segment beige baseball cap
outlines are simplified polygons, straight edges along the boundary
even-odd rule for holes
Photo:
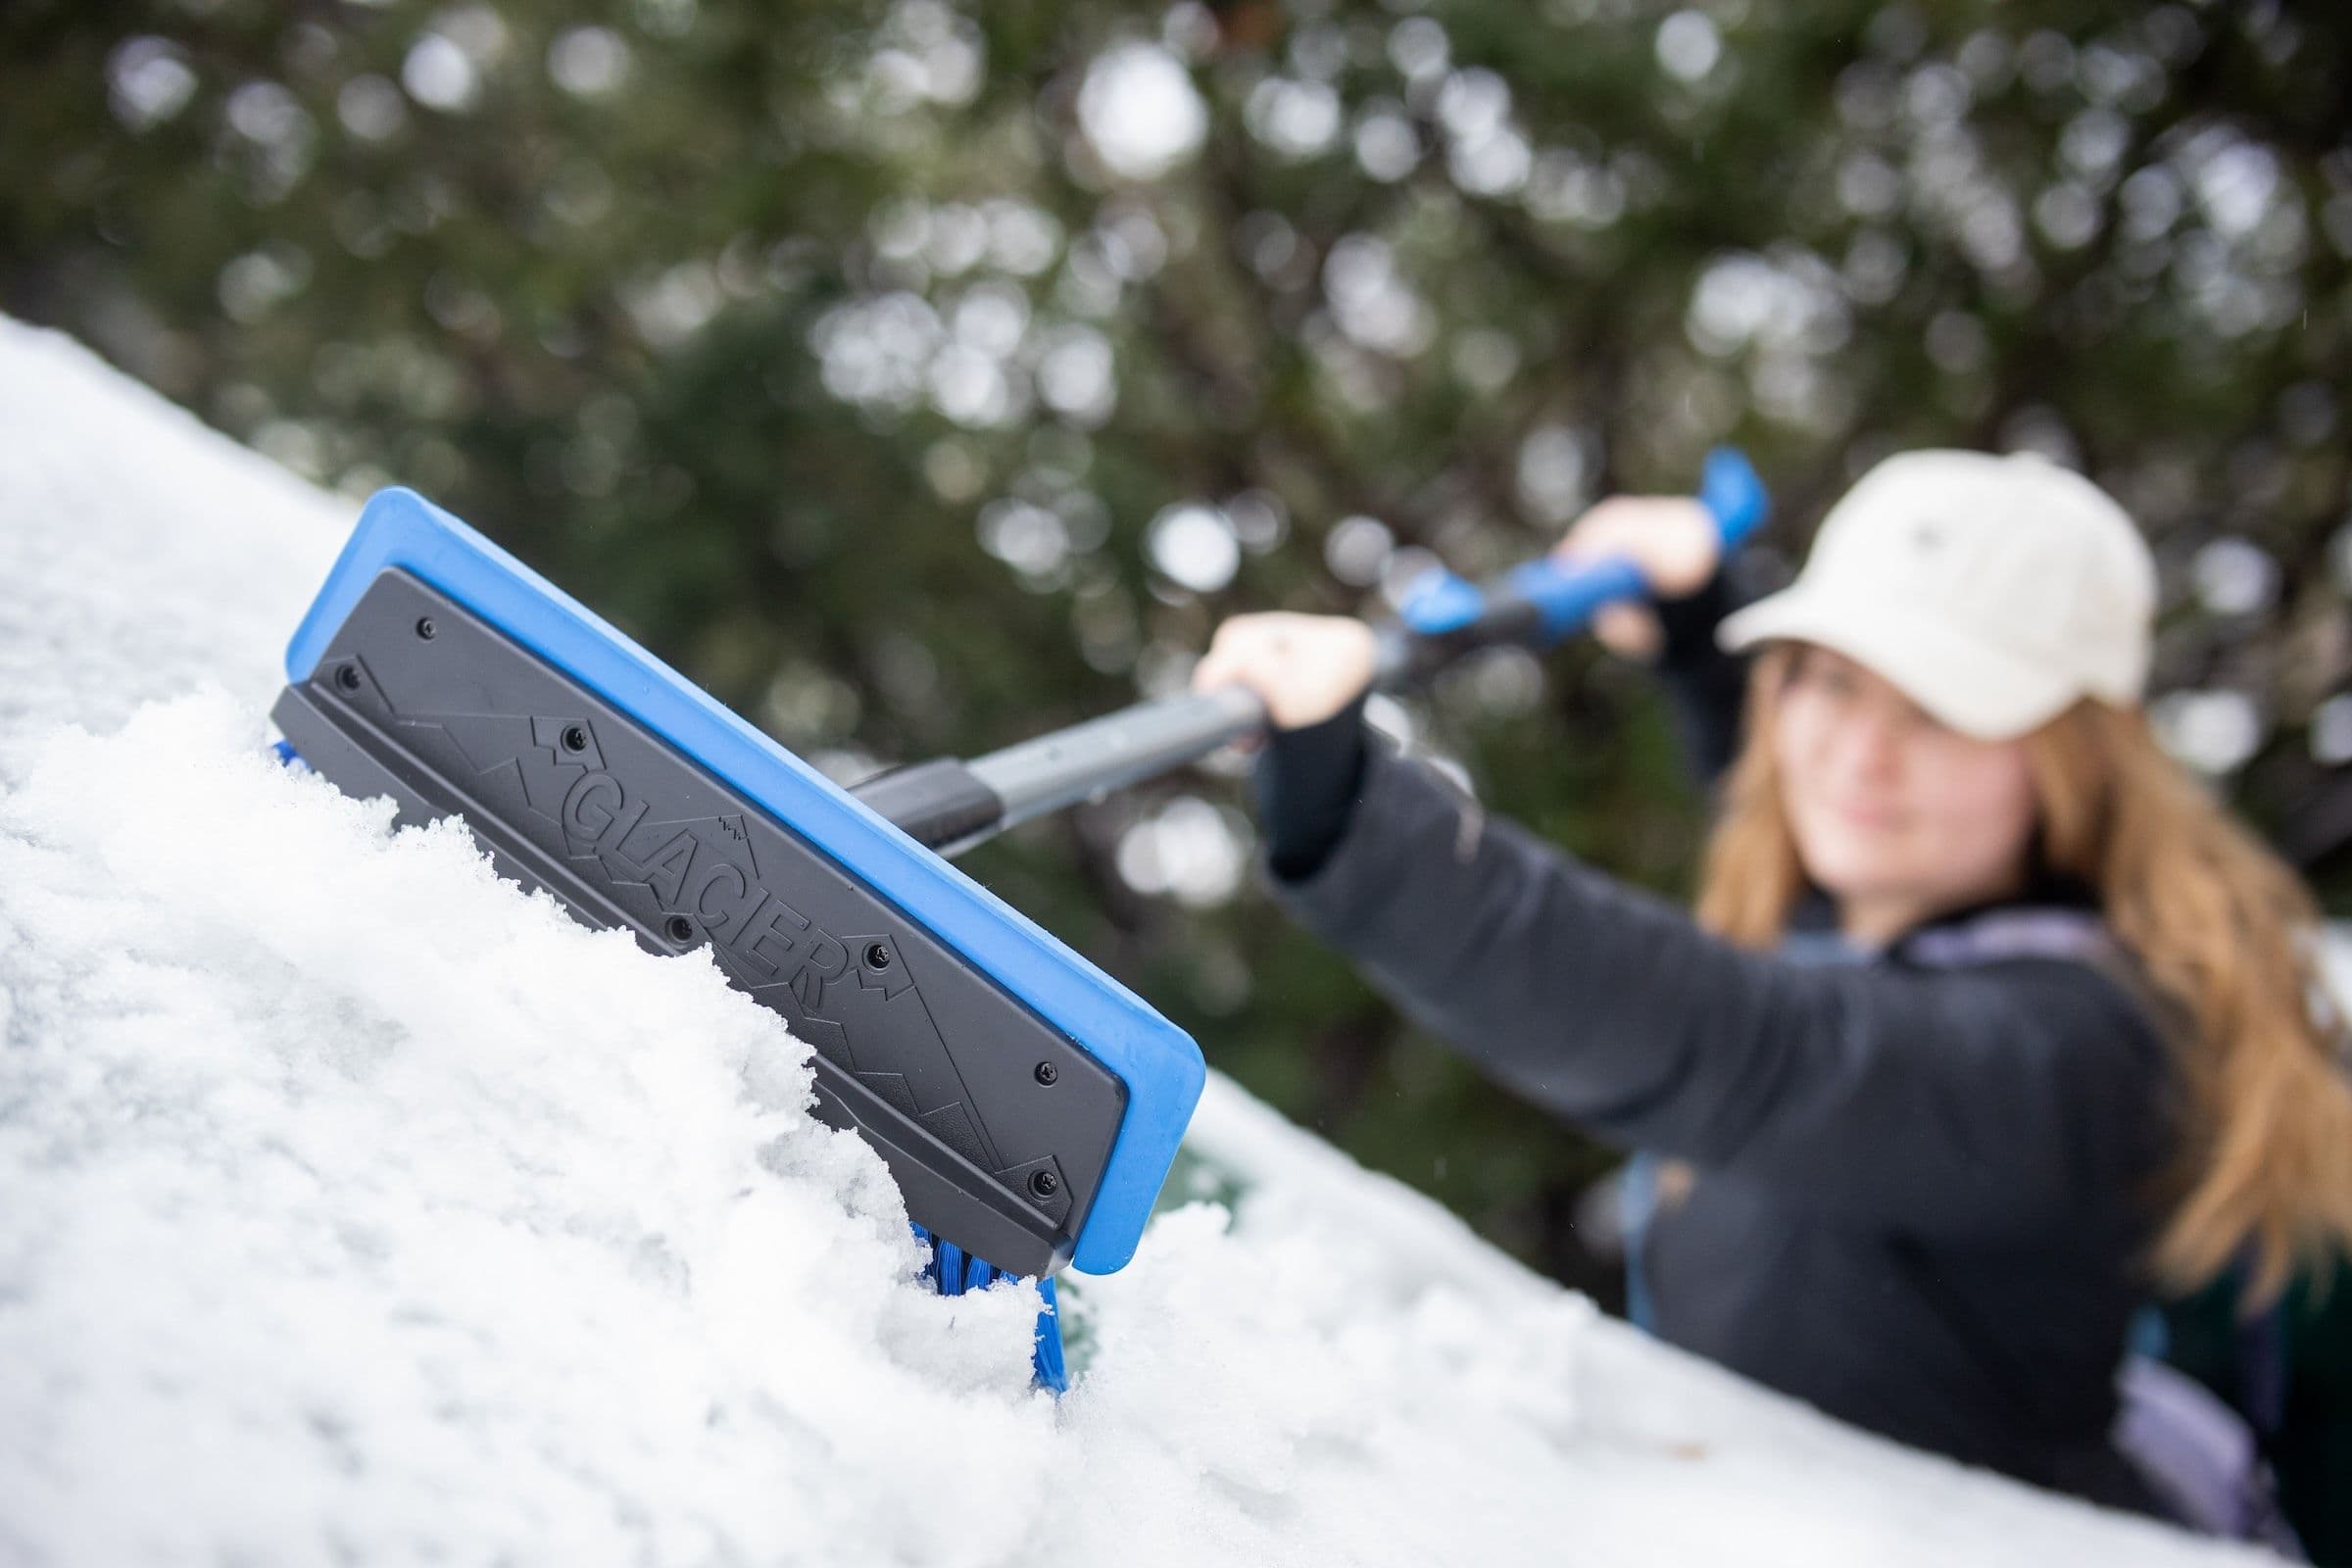
[[[1851,658],[1893,684],[1935,718],[1964,734],[1992,741],[2022,737],[2086,695],[2121,708],[2139,702],[2149,667],[2158,580],[2151,552],[2127,513],[2092,482],[2038,456],[1930,450],[1899,454],[1875,466],[1826,515],[1800,576],[1788,588],[1729,616],[1718,630],[1719,642],[1733,652],[1780,638],[1816,644]]]

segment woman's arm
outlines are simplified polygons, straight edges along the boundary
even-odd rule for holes
[[[1347,953],[1409,1013],[1527,1098],[1604,1136],[1803,1193],[1826,1207],[1925,1233],[1999,1235],[2064,1220],[2142,1180],[2164,1148],[2157,1113],[2165,1057],[2146,1016],[2116,983],[2081,963],[2029,959],[1959,971],[1805,966],[1730,948],[1664,902],[1611,880],[1507,823],[1490,821],[1440,779],[1373,744],[1365,755],[1359,801],[1337,843],[1310,875],[1276,883],[1282,899],[1308,927]]]

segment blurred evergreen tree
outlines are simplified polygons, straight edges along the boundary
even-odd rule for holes
[[[2167,730],[2333,892],[2352,841],[2345,408],[2352,391],[2352,15],[2339,8],[2037,0],[1831,0],[1801,7],[1598,0],[955,6],[940,0],[610,0],[609,4],[18,0],[0,14],[0,310],[70,329],[230,433],[345,491],[411,483],[485,528],[783,739],[846,779],[888,760],[981,752],[1172,686],[1217,617],[1246,608],[1371,608],[1433,559],[1478,573],[1533,554],[1609,489],[1684,489],[1711,442],[1744,443],[1778,485],[1786,553],[1860,466],[1903,444],[2034,445],[2080,464],[2132,507],[2157,539],[2171,589],[2159,676]],[[1286,928],[1242,876],[1248,827],[1230,784],[1194,776],[1066,814],[975,855],[970,869],[1195,1029],[1212,1061],[1368,1161],[1430,1189],[1540,1267],[1608,1293],[1576,1238],[1574,1197],[1609,1156],[1522,1109],[1401,1027],[1338,961]],[[1501,656],[1388,718],[1465,765],[1491,803],[1635,881],[1683,891],[1702,820],[1640,673],[1574,650],[1545,662]]]

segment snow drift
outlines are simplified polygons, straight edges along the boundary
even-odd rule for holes
[[[657,958],[496,879],[461,828],[390,832],[389,811],[267,761],[263,711],[280,683],[276,658],[354,512],[224,441],[61,340],[0,320],[0,1564],[242,1562],[1121,1563],[2212,1562],[2259,1559],[1896,1449],[1646,1342],[1482,1246],[1433,1204],[1346,1161],[1214,1078],[1192,1141],[1205,1188],[1242,1196],[1164,1212],[1129,1270],[1067,1291],[1087,1360],[1060,1402],[1028,1388],[1030,1289],[943,1300],[924,1290],[894,1188],[864,1146],[808,1115],[806,1051],[701,957]]]

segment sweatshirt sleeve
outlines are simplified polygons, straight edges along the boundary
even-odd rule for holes
[[[2150,1119],[2164,1059],[2151,1022],[2122,985],[2082,962],[2031,958],[1961,970],[1808,965],[1731,948],[1663,901],[1612,880],[1507,823],[1490,820],[1438,777],[1373,744],[1366,753],[1359,801],[1333,849],[1306,877],[1274,879],[1278,896],[1306,926],[1346,953],[1412,1017],[1529,1100],[1604,1137],[1802,1193],[1820,1205],[1927,1234],[1996,1237],[2065,1220],[2146,1176],[2162,1146]]]
[[[1312,725],[1271,732],[1253,778],[1259,817],[1267,845],[1269,865],[1278,879],[1306,876],[1323,861],[1346,828],[1360,792],[1366,753],[1365,697],[1359,696],[1337,715]]]
[[[1738,753],[1750,660],[1724,651],[1715,640],[1718,626],[1744,599],[1729,578],[1729,564],[1694,594],[1680,600],[1660,600],[1654,605],[1665,638],[1655,669],[1674,712],[1687,768],[1701,789],[1710,789],[1728,771]]]

